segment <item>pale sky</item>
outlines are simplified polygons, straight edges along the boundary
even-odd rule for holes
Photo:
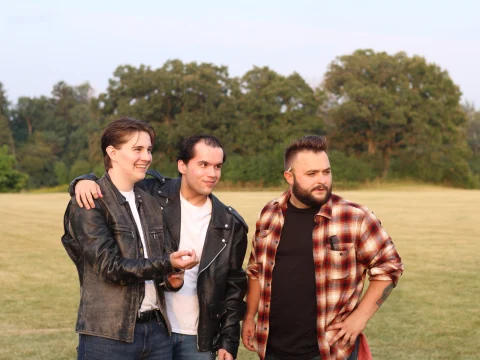
[[[240,76],[255,66],[267,66],[281,74],[288,75],[295,71],[301,74],[310,84],[319,84],[329,64],[338,56],[350,54],[357,49],[366,48],[393,53],[404,51],[409,55],[420,55],[447,71],[463,93],[463,99],[475,103],[477,110],[480,105],[480,1],[472,0],[441,1],[419,0],[390,1],[386,0],[325,1],[321,0],[304,0],[180,1],[144,0],[130,1],[84,0],[77,2],[47,0],[29,1],[0,0],[0,77],[10,101],[15,102],[19,96],[49,95],[54,84],[62,80],[73,86],[89,80],[97,94],[104,91],[116,67],[125,64],[136,66],[144,64],[156,69],[169,59],[179,59],[185,62],[196,61],[228,66],[231,76]]]

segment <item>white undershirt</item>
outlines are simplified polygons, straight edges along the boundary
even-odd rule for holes
[[[169,292],[165,293],[168,318],[169,318],[173,332],[189,335],[196,335],[199,315],[199,307],[197,293],[197,281],[199,265],[185,272],[183,287],[177,292]],[[188,249],[194,249],[198,258],[201,258],[206,235],[211,216],[212,208],[211,200],[207,197],[207,201],[202,206],[198,207],[191,204],[184,198],[180,194],[181,208],[181,226],[179,250]]]
[[[143,229],[141,223],[139,214],[136,206],[135,199],[135,195],[133,190],[129,192],[125,192],[121,191],[120,192],[127,200],[130,206],[141,240],[143,247],[144,253],[144,257],[148,259],[148,250],[145,242]],[[146,280],[145,283],[145,295],[140,308],[140,312],[148,311],[154,309],[158,308],[158,303],[157,296],[153,280]]]

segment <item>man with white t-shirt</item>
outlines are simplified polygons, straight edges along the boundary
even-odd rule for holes
[[[145,122],[129,118],[120,118],[107,126],[102,135],[102,147],[106,173],[97,183],[104,196],[96,201],[95,209],[87,211],[73,197],[65,211],[64,223],[65,233],[62,238],[62,243],[77,268],[81,290],[76,330],[79,334],[78,359],[120,360],[172,358],[171,329],[165,307],[164,290],[177,291],[183,282],[182,269],[190,268],[198,264],[195,252],[188,250],[172,253],[172,246],[164,240],[160,205],[152,196],[135,186],[136,182],[144,178],[152,159],[151,152],[155,137],[154,129]]]
[[[163,211],[165,241],[172,244],[173,249],[185,249],[195,251],[200,259],[200,264],[189,270],[185,271],[183,287],[178,292],[166,294],[167,309],[168,317],[172,325],[173,360],[203,360],[214,358],[217,351],[220,360],[230,360],[236,358],[238,350],[240,333],[240,325],[246,306],[243,300],[246,292],[247,280],[242,266],[247,246],[247,236],[248,228],[242,217],[231,207],[223,204],[212,192],[221,175],[221,169],[226,159],[225,151],[217,138],[207,135],[197,135],[184,140],[180,146],[177,162],[180,177],[172,179],[153,171],[147,172],[154,177],[140,181],[137,186],[156,197]],[[71,190],[75,186],[78,201],[90,207],[94,198],[101,197],[102,193],[93,182],[80,180],[95,180],[94,175],[90,174],[79,177],[72,182]]]

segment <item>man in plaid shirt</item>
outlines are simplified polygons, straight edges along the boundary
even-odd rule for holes
[[[242,336],[244,345],[249,349],[258,353],[260,359],[272,360],[281,359],[311,360],[318,359],[326,360],[371,358],[366,341],[362,333],[368,321],[385,300],[396,285],[403,270],[403,265],[391,239],[373,213],[365,207],[351,202],[332,193],[332,176],[325,137],[305,136],[287,147],[284,158],[285,178],[291,187],[279,197],[269,202],[263,209],[257,222],[252,251],[247,270],[249,285],[247,296],[247,311],[243,323]],[[367,272],[369,276],[370,284],[365,294],[360,300]],[[254,319],[258,310],[257,325]]]

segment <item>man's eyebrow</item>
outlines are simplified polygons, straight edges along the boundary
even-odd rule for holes
[[[223,165],[223,161],[219,163],[214,164],[211,162],[210,162],[206,160],[200,160],[196,163],[200,164],[201,163],[205,163],[209,165],[213,164],[213,165]]]
[[[327,167],[329,168],[321,169],[308,169],[304,172],[322,172],[331,170],[331,167]]]

